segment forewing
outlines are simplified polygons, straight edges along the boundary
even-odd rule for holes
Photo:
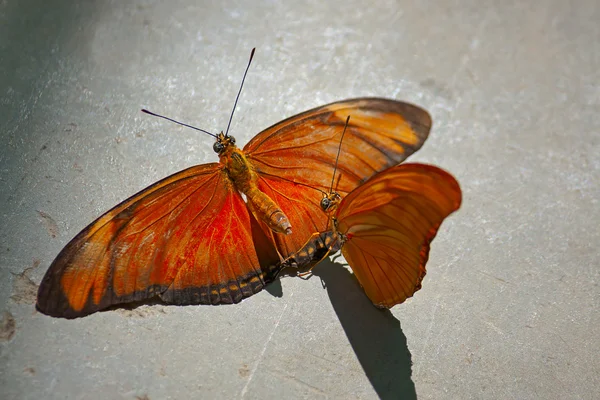
[[[279,261],[275,249],[249,214],[241,196],[234,190],[228,177],[218,164],[212,163],[190,168],[164,179],[126,200],[99,218],[82,231],[64,248],[51,265],[39,288],[37,306],[40,311],[53,316],[72,318],[86,315],[111,305],[147,299],[158,295],[168,302],[179,304],[228,303],[237,302],[261,289],[263,285],[261,265],[268,266]]]
[[[334,190],[344,196],[376,173],[401,162],[421,147],[428,135],[431,125],[431,118],[426,111],[416,106],[395,100],[375,98],[359,98],[328,104],[289,118],[267,129],[256,136],[245,146],[244,150],[260,177],[259,188],[270,196],[288,217],[292,226],[292,235],[277,235],[278,249],[284,258],[300,248],[313,233],[322,231],[327,228],[328,218],[318,205],[324,193],[329,192],[342,132],[348,115],[351,116],[343,141],[335,176]]]
[[[347,238],[342,247],[342,253],[348,262],[367,295],[376,306],[389,308],[404,301],[420,289],[422,280],[426,272],[425,265],[428,259],[430,244],[444,219],[459,208],[461,203],[461,191],[457,181],[448,173],[436,167],[422,164],[403,164],[391,168],[377,175],[344,198],[337,211],[338,231]]]
[[[394,100],[377,98],[359,98],[332,103],[302,113],[282,121],[256,135],[243,149],[260,175],[266,175],[315,187],[328,191],[332,176],[341,136],[347,116],[351,117],[342,145],[342,149],[336,173],[341,177],[335,188],[343,195],[379,171],[401,162],[421,147],[427,137],[431,127],[431,118],[425,110],[414,105]]]

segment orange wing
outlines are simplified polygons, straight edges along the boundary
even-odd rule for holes
[[[327,219],[319,204],[324,193],[329,191],[337,153],[347,116],[352,115],[344,137],[343,149],[338,162],[334,190],[344,196],[376,173],[401,162],[421,147],[427,137],[431,127],[431,118],[426,111],[416,106],[395,100],[376,98],[360,98],[337,102],[313,109],[287,119],[263,131],[251,140],[244,149],[260,177],[259,188],[273,199],[287,216],[292,226],[292,235],[274,235],[280,253],[285,259],[302,247],[314,232],[321,232],[327,228]]]
[[[436,167],[422,164],[402,164],[380,173],[345,197],[340,204],[336,214],[338,232],[346,239],[342,247],[342,253],[351,267],[370,300],[377,306],[389,308],[404,301],[420,289],[422,280],[426,272],[425,265],[428,259],[430,244],[444,219],[459,208],[461,203],[461,191],[457,181],[448,173]]]
[[[48,315],[70,318],[83,316],[115,304],[131,302],[159,296],[166,302],[177,304],[209,304],[236,303],[262,289],[269,272],[268,266],[273,265],[279,261],[276,251],[248,211],[244,202],[219,164],[213,163],[189,168],[164,179],[126,200],[96,220],[76,236],[60,253],[50,267],[39,287],[37,308]]]

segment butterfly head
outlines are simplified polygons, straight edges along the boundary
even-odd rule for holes
[[[235,146],[235,139],[233,136],[229,136],[221,132],[221,133],[217,135],[217,139],[213,146],[213,149],[216,153],[220,155],[224,153],[227,148],[231,146]]]
[[[328,194],[324,194],[324,196],[321,201],[320,204],[321,209],[327,213],[330,213],[336,210],[341,200],[341,196],[336,192],[331,192]]]

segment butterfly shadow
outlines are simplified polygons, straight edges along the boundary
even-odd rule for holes
[[[319,277],[327,290],[331,302],[352,347],[373,388],[381,399],[417,399],[414,383],[411,378],[412,370],[411,354],[407,345],[407,340],[402,330],[400,323],[389,310],[382,310],[375,308],[365,294],[355,278],[341,263],[333,262],[328,257],[311,271],[314,276]]]

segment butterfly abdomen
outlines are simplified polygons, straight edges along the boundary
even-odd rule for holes
[[[256,187],[254,187],[247,193],[245,193],[247,197],[247,203],[248,207],[255,217],[265,222],[270,229],[277,233],[290,234],[292,233],[291,225],[287,217],[280,209],[274,201]]]
[[[303,246],[298,251],[293,253],[285,260],[281,264],[281,269],[289,267],[297,268],[300,273],[309,271],[317,264],[330,254],[337,252],[340,248],[342,244],[337,234],[332,231],[325,231],[323,232],[313,234]]]

